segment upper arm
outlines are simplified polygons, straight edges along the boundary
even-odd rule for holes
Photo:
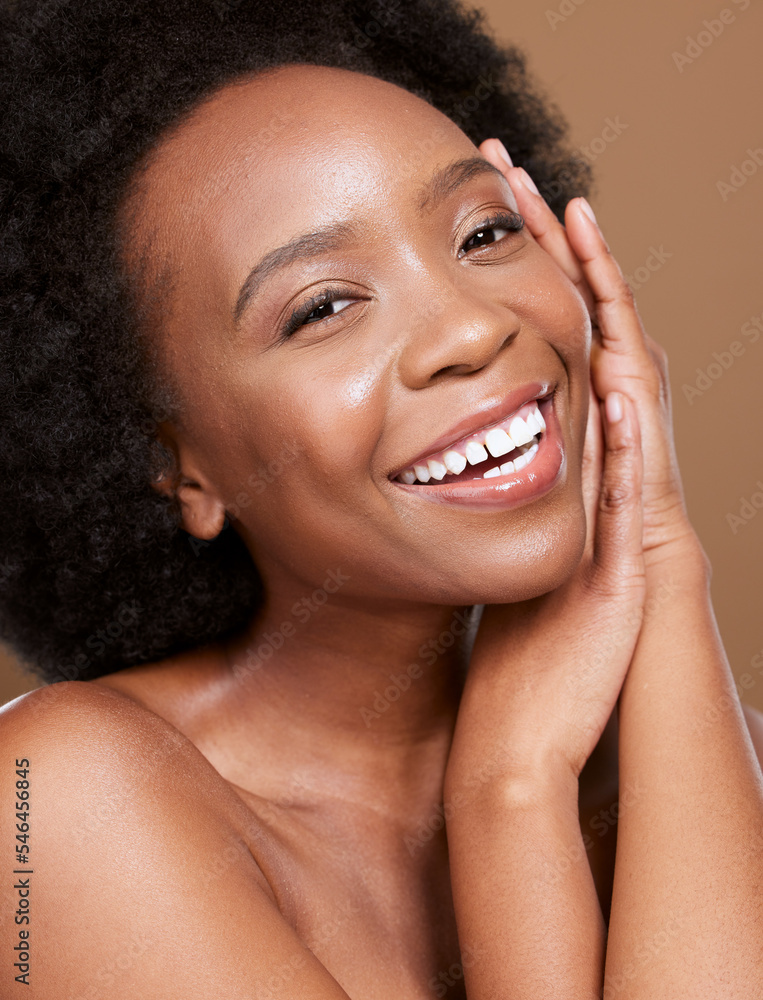
[[[348,1000],[344,991],[288,925],[256,875],[257,867],[248,850],[215,805],[213,769],[180,733],[130,700],[106,689],[78,682],[64,682],[20,698],[0,712],[0,849],[4,859],[0,898],[0,950],[8,956],[21,941],[29,944],[29,996],[90,1000],[160,996],[169,1000],[205,1000],[214,995],[245,999],[271,996],[277,983],[286,994],[325,1000]],[[28,864],[17,860],[16,760],[29,759]],[[12,880],[28,881],[28,905],[20,909],[21,891]]]

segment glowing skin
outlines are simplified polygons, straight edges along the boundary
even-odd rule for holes
[[[729,996],[753,996],[763,972],[749,943],[763,936],[758,889],[763,873],[753,836],[763,822],[763,782],[712,617],[705,556],[686,518],[672,439],[664,355],[645,335],[609,250],[578,199],[567,207],[564,230],[489,139],[478,152],[460,130],[426,103],[387,83],[342,71],[297,65],[223,89],[162,139],[123,208],[131,237],[124,263],[134,267],[143,247],[155,278],[172,278],[155,335],[184,404],[160,429],[178,468],[155,488],[177,494],[187,530],[201,540],[217,535],[227,512],[263,573],[265,605],[239,637],[87,683],[65,682],[18,700],[5,710],[0,744],[8,760],[22,752],[34,760],[34,850],[53,878],[37,883],[35,920],[49,947],[37,952],[38,995],[66,987],[80,996],[116,967],[110,997],[166,993],[201,1000],[224,981],[226,996],[308,995],[316,1000],[406,1000],[435,995],[474,1000],[505,996],[601,996],[605,946],[609,986],[628,980],[628,996],[715,996],[721,978]],[[500,420],[526,402],[529,386],[541,402],[548,432],[530,466],[482,482],[417,486],[390,480],[410,463]],[[614,833],[592,826],[617,804],[617,698],[624,801],[609,938],[602,922],[613,883]],[[602,436],[598,401],[620,393],[625,416]],[[274,267],[273,250],[320,228],[288,266]],[[591,334],[587,305],[595,308],[602,336],[593,346],[594,403],[587,426]],[[157,940],[145,901],[156,898],[173,914]],[[299,327],[329,285],[338,301]],[[13,843],[15,815],[0,811],[2,842]],[[475,642],[469,605],[487,603]],[[763,754],[762,720],[747,714],[759,754]],[[98,846],[98,892],[80,891],[93,880],[93,840]],[[451,166],[475,158],[459,186]],[[668,939],[643,963],[643,944]],[[513,189],[529,224],[518,228]],[[6,921],[0,942],[11,953]]]
[[[421,660],[421,647],[450,627],[454,610],[473,604],[521,600],[557,587],[579,562],[586,530],[579,476],[588,401],[589,314],[577,289],[526,228],[472,240],[481,226],[517,211],[510,186],[455,125],[428,104],[385,82],[340,71],[300,65],[221,90],[159,146],[127,208],[135,210],[133,250],[152,237],[151,256],[174,276],[161,335],[166,362],[186,402],[178,419],[162,428],[181,473],[157,488],[176,490],[187,530],[200,539],[214,537],[235,503],[236,524],[266,582],[266,605],[246,633],[207,655],[194,702],[182,661],[157,668],[193,707],[193,739],[228,779],[250,788],[252,762],[266,753],[275,761],[272,781],[288,783],[317,743],[323,750],[314,782],[404,814],[430,812],[440,794],[441,771],[452,734],[471,636],[460,636],[398,703],[369,726],[363,714],[394,674]],[[552,394],[564,459],[557,482],[538,499],[509,509],[472,509],[418,499],[388,478],[462,420],[473,420],[532,382]],[[235,322],[242,286],[267,254],[321,227],[354,234],[324,253],[303,255],[285,268],[271,270]],[[278,333],[293,311],[329,285],[352,303],[321,323],[307,324],[284,341]],[[344,583],[317,614],[295,624],[292,610],[338,568]],[[256,652],[287,621],[300,628],[270,656]],[[246,491],[252,476],[280,461],[283,470],[263,492]],[[432,771],[410,768],[424,743],[435,757]],[[283,704],[304,704],[306,713],[289,712],[289,738],[284,737]],[[442,171],[477,157],[478,168],[461,175]],[[347,789],[347,754],[354,760],[351,794]],[[380,761],[389,780],[378,784]],[[221,739],[219,718],[229,720]]]
[[[590,318],[578,290],[526,227],[472,239],[484,224],[517,211],[510,186],[455,125],[425,102],[385,82],[323,68],[293,67],[220,91],[159,146],[127,208],[137,213],[132,253],[151,237],[151,256],[174,276],[160,344],[185,401],[180,418],[162,429],[181,471],[168,487],[181,498],[186,528],[199,538],[215,537],[229,509],[266,582],[267,603],[246,634],[231,643],[104,679],[103,684],[137,697],[188,736],[257,814],[263,799],[311,803],[276,852],[308,912],[320,912],[320,899],[345,899],[332,851],[297,860],[305,831],[378,868],[377,895],[400,915],[401,947],[433,905],[439,906],[433,953],[421,952],[422,974],[449,966],[458,953],[443,832],[422,855],[402,849],[402,834],[429,820],[442,796],[442,779],[473,633],[453,623],[453,613],[473,604],[522,600],[558,586],[579,562],[585,535],[580,473],[588,400]],[[552,398],[563,460],[553,488],[517,507],[480,509],[432,503],[412,496],[388,478],[456,425],[501,405],[509,393],[538,382]],[[235,322],[235,308],[250,271],[271,251],[323,226],[353,226],[346,242],[270,273]],[[329,285],[337,290],[342,311],[279,340],[279,331],[295,309]],[[422,672],[400,699],[370,718],[376,696],[414,663]],[[475,156],[484,163],[450,191],[428,187],[436,173]],[[304,603],[336,568],[348,578],[317,612]],[[361,979],[372,976],[381,930],[366,929]],[[265,661],[259,654],[265,636],[276,637],[286,620],[298,627]],[[261,493],[247,488],[251,476],[279,461],[283,470]],[[456,640],[430,660],[431,643],[450,631]],[[612,758],[602,763],[603,787],[611,776]]]
[[[579,474],[586,410],[590,325],[584,304],[570,281],[524,228],[459,255],[464,243],[487,217],[517,209],[509,186],[495,169],[483,170],[437,202],[425,185],[436,171],[480,153],[454,124],[421,100],[390,84],[340,71],[299,67],[230,88],[207,103],[158,151],[145,179],[144,214],[163,220],[154,251],[177,275],[165,330],[167,358],[187,402],[176,436],[191,478],[202,479],[205,493],[219,505],[217,522],[195,526],[202,538],[215,535],[223,506],[231,507],[255,471],[283,458],[284,441],[298,440],[301,451],[269,488],[241,510],[236,529],[247,542],[273,594],[289,600],[338,564],[352,578],[342,596],[458,605],[516,600],[549,590],[567,576],[579,557],[584,533]],[[498,402],[511,390],[539,379],[551,385],[566,458],[558,483],[544,498],[511,511],[433,508],[391,485],[388,476],[456,422]],[[264,279],[236,325],[232,313],[249,270],[267,253],[305,233],[340,224],[355,230],[336,249],[302,258]],[[280,340],[278,330],[294,309],[329,285],[339,288],[338,313]],[[289,108],[289,120],[272,134],[265,128],[275,105]],[[360,99],[374,111],[358,122]],[[330,91],[332,114],[324,115]]]

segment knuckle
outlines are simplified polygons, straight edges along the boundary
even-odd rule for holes
[[[614,565],[604,565],[589,574],[586,581],[586,590],[597,605],[601,608],[601,602],[615,602],[621,612],[628,610],[630,619],[637,626],[641,621],[643,600],[646,592],[646,579],[644,569],[639,560],[623,558]],[[622,626],[626,622],[618,616],[618,621]]]
[[[614,287],[615,297],[630,308],[635,307],[635,295],[633,289],[618,268],[618,273]]]
[[[663,400],[668,389],[667,377],[663,374],[657,365],[647,363],[641,365],[638,371],[633,373],[634,388],[637,396],[645,393],[648,398],[659,402]]]
[[[603,483],[599,493],[599,510],[606,514],[617,513],[633,505],[635,493],[629,483],[622,481]]]
[[[619,295],[624,304],[630,309],[635,309],[636,301],[634,292],[630,285],[623,278],[619,284]]]

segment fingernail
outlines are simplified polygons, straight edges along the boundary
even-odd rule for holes
[[[594,224],[598,224],[593,210],[587,200],[583,196],[580,199],[580,206],[583,211]]]
[[[504,159],[509,167],[513,167],[513,162],[506,148],[500,139],[496,139],[497,150],[502,159]]]
[[[520,179],[529,190],[539,196],[540,193],[536,185],[528,173],[522,168],[520,168],[521,172]]]
[[[623,416],[623,402],[621,394],[615,391],[612,391],[607,394],[605,401],[605,408],[608,421],[612,424],[621,420]]]

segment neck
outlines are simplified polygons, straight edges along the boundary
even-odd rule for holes
[[[288,780],[326,795],[337,796],[403,816],[415,804],[418,812],[441,800],[442,782],[478,618],[478,609],[374,602],[349,602],[317,590],[310,598],[279,600],[273,596],[249,628],[226,646],[225,716],[236,718],[235,733],[250,734],[259,755],[264,750]]]

